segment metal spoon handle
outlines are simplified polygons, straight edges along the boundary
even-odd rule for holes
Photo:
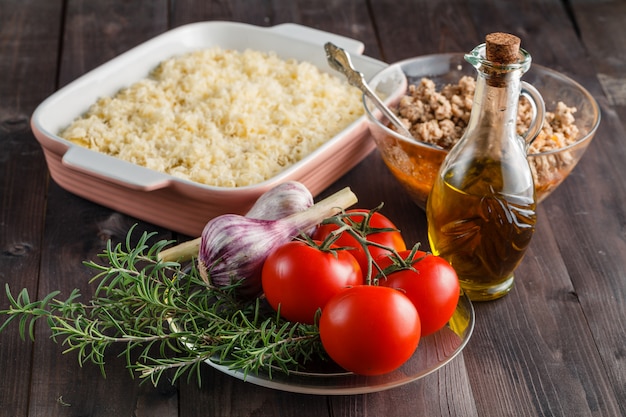
[[[410,138],[413,137],[397,117],[380,99],[370,88],[367,84],[362,73],[355,69],[347,52],[343,49],[329,42],[324,45],[328,62],[331,67],[345,75],[349,84],[360,89],[375,105],[397,129],[399,133]]]

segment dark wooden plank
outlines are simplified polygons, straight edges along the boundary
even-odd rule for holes
[[[260,26],[265,26],[272,25],[272,19],[273,9],[270,4],[258,2],[247,2],[244,0],[226,1],[228,2],[216,1],[177,0],[173,5],[171,19],[173,27],[200,21],[232,21],[243,22]]]
[[[131,378],[122,359],[116,358],[114,352],[107,359],[107,379],[103,378],[98,368],[90,363],[80,368],[74,352],[62,355],[63,348],[48,339],[50,332],[45,326],[38,326],[34,357],[34,365],[29,414],[34,415],[81,415],[104,416],[129,414],[163,416],[178,415],[178,397],[176,387],[166,386],[155,389],[150,384],[140,385],[139,381]],[[119,242],[137,220],[120,214],[72,195],[52,183],[48,194],[45,236],[43,240],[39,297],[57,289],[66,295],[74,288],[80,288],[86,299],[93,293],[93,287],[87,283],[92,274],[81,262],[94,259],[103,250],[109,238]],[[146,40],[167,29],[167,1],[122,2],[112,1],[95,2],[69,1],[65,9],[65,22],[59,80],[62,85],[133,46]],[[139,230],[151,230],[160,232],[162,238],[171,238],[170,234],[153,226],[139,222]]]
[[[198,387],[194,380],[189,385],[185,382],[180,382],[180,416],[256,416],[319,417],[328,415],[328,405],[326,396],[309,395],[279,391],[274,389],[263,387],[231,377],[214,370],[207,365],[202,370],[202,386]]]
[[[192,2],[178,2],[174,15],[174,25],[191,21],[218,18],[264,25],[272,25],[292,21],[358,39],[365,43],[365,54],[376,57],[380,57],[373,33],[373,29],[369,25],[365,5],[357,2],[344,2],[340,4],[321,2],[304,6],[294,1],[279,10],[246,10],[231,2],[232,14],[220,8],[222,14],[214,15],[211,6],[202,6]],[[376,151],[344,177],[322,194],[320,198],[346,186],[351,186],[360,199],[359,204],[364,207],[372,208],[384,201],[393,210],[399,225],[411,241],[425,240],[426,236],[424,213],[402,196],[400,188],[389,176],[383,163]],[[325,403],[320,399],[313,400],[311,406],[303,407],[298,403],[288,406],[302,397],[293,394],[269,392],[237,382],[232,381],[222,375],[215,375],[215,384],[226,388],[233,397],[249,396],[252,391],[253,398],[250,402],[238,403],[228,402],[227,414],[238,415],[252,415],[258,404],[273,403],[280,400],[285,402],[284,411],[294,409],[308,415],[308,410],[315,415],[320,415],[320,409]],[[366,396],[330,398],[333,414],[343,415],[345,409],[356,411],[356,415],[363,415],[365,410],[373,415],[383,415],[388,411],[389,403],[385,394],[371,397]],[[207,403],[205,390],[199,392],[191,391],[189,401],[187,391],[181,386],[181,404]],[[438,384],[429,384],[423,398],[438,398]],[[432,415],[437,414],[440,406],[436,401],[431,401],[432,408],[425,408]],[[462,402],[457,405],[459,411],[472,409],[472,402]],[[398,407],[397,415],[408,414],[404,404],[394,404],[394,408]],[[262,415],[276,415],[273,408],[265,406]],[[264,402],[256,398],[258,393],[264,393],[271,401]],[[398,396],[412,392],[410,386],[403,390],[395,392]],[[192,409],[183,408],[183,415],[195,415]],[[209,14],[205,15],[200,11],[211,9]],[[415,408],[415,402],[411,402],[411,410]],[[391,209],[383,208],[383,212],[387,213]],[[380,399],[379,405],[372,398]],[[241,13],[253,13],[251,17]],[[455,407],[446,403],[444,407]],[[268,18],[261,19],[254,15]],[[212,391],[212,387],[204,389]],[[381,177],[387,180],[380,181]]]
[[[583,189],[588,191],[585,199],[577,199],[575,209],[570,211],[568,206],[553,206],[554,215],[559,221],[561,249],[574,264],[576,289],[597,342],[599,351],[619,402],[622,414],[626,416],[626,357],[624,347],[626,336],[626,273],[623,260],[626,256],[623,228],[626,200],[626,168],[623,163],[626,153],[626,60],[623,53],[626,46],[626,31],[622,28],[626,17],[626,2],[612,1],[588,3],[574,0],[570,4],[582,41],[591,57],[589,67],[595,70],[604,95],[596,94],[602,110],[602,122],[593,144],[572,181],[572,189]]]
[[[62,1],[51,1],[40,4],[34,1],[15,1],[0,2],[0,99],[0,200],[1,204],[0,217],[0,310],[9,307],[5,295],[5,283],[16,293],[22,288],[27,288],[32,297],[36,295],[41,249],[41,240],[46,199],[47,170],[42,153],[30,130],[29,123],[30,115],[40,100],[53,91],[56,74],[56,52],[58,45],[59,21],[48,16],[61,14]],[[19,327],[15,324],[0,334],[0,360],[3,376],[0,380],[0,404],[4,411],[9,410],[16,415],[26,415],[28,410],[29,386],[32,373],[32,344],[29,340],[23,341],[17,336]]]
[[[619,115],[623,125],[626,123],[626,64],[624,53],[626,49],[626,32],[622,26],[626,18],[626,3],[619,0],[596,2],[589,2],[577,0],[571,0],[571,9],[580,33],[581,41],[586,45],[591,57],[592,65],[602,86],[609,103]]]
[[[245,7],[238,7],[237,3],[230,2],[217,7],[211,3],[192,1],[182,2],[178,1],[174,10],[173,25],[178,25],[201,20],[234,20],[264,26],[269,26],[287,22],[294,22],[354,38],[364,42],[366,55],[380,58],[373,27],[369,23],[368,10],[365,3],[352,1],[332,3],[322,1],[316,2],[289,2],[279,7],[262,7],[248,2]],[[324,415],[325,400],[321,397],[312,397],[305,407],[300,404],[303,399],[300,395],[271,391],[246,384],[223,375],[213,375],[215,371],[209,371],[211,386],[189,392],[181,385],[181,415],[198,415],[203,411],[184,405],[202,403],[212,404],[217,400],[207,401],[208,396],[246,398],[252,395],[252,399],[242,403],[229,401],[223,410],[213,410],[218,415],[254,415],[261,406],[263,415],[275,415],[279,412],[268,404],[284,402],[283,413],[288,413],[293,409],[305,415]],[[353,170],[322,193],[321,198],[349,185],[359,197],[361,207],[372,208],[383,202],[393,210],[399,225],[411,241],[425,240],[426,236],[425,214],[403,196],[399,186],[390,177],[378,154],[374,152]],[[330,398],[333,414],[341,415],[347,403],[349,410],[361,410],[356,414],[360,416],[364,406],[371,415],[384,415],[387,411],[383,406],[372,406],[373,402],[361,403],[367,396]],[[431,385],[432,391],[427,391],[426,397],[435,397],[438,388]],[[214,394],[214,386],[225,387]],[[400,408],[397,415],[403,415],[406,410]],[[360,406],[351,406],[355,402],[360,402]],[[383,213],[392,211],[385,207]],[[380,181],[381,176],[387,180]],[[433,407],[431,411],[439,408]]]
[[[76,352],[62,353],[65,348],[49,339],[50,330],[42,325],[37,332],[37,338],[30,408],[31,415],[52,416],[81,415],[101,416],[124,415],[132,412],[138,415],[165,416],[176,415],[178,405],[177,388],[165,384],[157,389],[148,384],[140,386],[139,380],[133,379],[125,367],[124,358],[117,358],[115,347],[106,358],[106,379],[98,367],[89,362],[81,367],[78,362]],[[127,232],[134,224],[138,224],[137,235],[145,230],[161,232],[161,236],[168,237],[163,231],[65,192],[53,183],[51,187],[46,220],[47,226],[42,251],[40,294],[46,294],[55,290],[62,290],[62,296],[67,296],[72,289],[79,288],[85,301],[93,294],[94,286],[88,283],[94,272],[82,264],[84,260],[97,260],[97,254],[101,253],[110,238],[115,244],[125,239]]]
[[[614,392],[609,379],[601,366],[603,359],[598,352],[595,337],[602,337],[591,329],[588,320],[599,306],[581,305],[578,298],[599,289],[580,288],[578,281],[587,272],[580,265],[580,260],[594,255],[582,255],[583,248],[565,254],[563,258],[555,256],[565,246],[575,246],[575,240],[566,233],[573,230],[573,225],[561,224],[561,220],[574,222],[581,197],[580,191],[595,187],[592,176],[587,177],[584,166],[601,170],[602,164],[591,154],[564,185],[539,210],[541,220],[529,254],[516,273],[518,283],[512,293],[498,302],[476,304],[477,318],[476,333],[463,355],[469,375],[479,415],[619,415],[619,393]],[[534,61],[572,75],[597,94],[600,90],[591,68],[579,65],[588,59],[587,51],[579,41],[566,9],[560,1],[495,2],[476,1],[472,2],[410,2],[372,2],[372,8],[384,57],[396,59],[437,52],[468,51],[483,40],[484,34],[494,31],[508,31],[521,35],[523,46],[530,51]],[[620,313],[622,300],[608,300],[610,312]],[[611,325],[603,316],[591,326],[620,327],[620,323]],[[610,335],[603,343],[618,351],[622,348]],[[614,286],[608,279],[601,284],[601,294],[609,293]],[[576,222],[576,230],[585,233],[593,226]],[[597,240],[587,241],[586,249],[602,242],[599,235]],[[591,199],[588,209],[596,213],[599,208]],[[619,259],[625,259],[619,248],[611,252]],[[567,317],[567,325],[555,321],[554,317]],[[613,356],[605,361],[614,365],[617,358]],[[573,184],[582,175],[584,183]],[[613,230],[602,227],[598,234]],[[553,213],[558,206],[565,213]],[[615,270],[606,273],[616,279]]]
[[[467,412],[475,409],[471,396],[468,391],[461,388],[453,399],[446,398],[444,403],[440,403],[441,381],[447,381],[445,387],[469,387],[467,375],[460,358],[458,362],[419,385],[412,384],[397,390],[368,395],[333,397],[329,398],[332,415],[388,415],[390,409],[394,409],[394,415],[438,415],[442,408],[455,410],[460,415],[472,415]],[[346,186],[350,186],[359,197],[359,206],[371,208],[385,201],[384,213],[393,213],[394,219],[411,242],[426,241],[426,225],[424,213],[408,200],[387,171],[378,154],[374,152],[353,170],[326,190],[320,198]],[[345,1],[340,5],[326,3],[308,6],[295,14],[294,9],[303,6],[292,3],[282,11],[283,15],[290,14],[293,21],[359,39],[366,44],[365,53],[371,56],[380,57],[374,36],[366,30],[366,21],[362,13],[367,10],[365,5]],[[219,385],[227,387],[229,393],[235,389],[231,396],[236,397],[253,395],[251,403],[236,404],[228,403],[227,411],[233,415],[252,415],[258,404],[266,404],[257,398],[258,388],[231,381],[223,376],[215,375]],[[301,397],[293,394],[267,392],[266,395],[274,401],[285,401],[284,413],[294,408],[304,414],[307,409],[297,404],[287,406]],[[208,402],[195,396],[203,396],[204,390],[198,393],[192,392],[188,401],[187,392],[181,386],[181,405]],[[398,398],[414,397],[416,390],[420,390],[419,401],[399,401]],[[234,15],[233,20],[246,21],[241,15],[242,9],[233,7],[239,14]],[[197,20],[205,19],[196,15],[198,8],[187,5],[186,15],[192,9]],[[262,415],[275,415],[272,407],[264,407]],[[324,404],[319,398],[310,409],[316,410]],[[314,12],[318,17],[312,20],[302,19]],[[276,16],[271,13],[256,10],[255,13],[268,16]],[[282,21],[269,19],[267,24],[278,24]],[[196,415],[185,408],[183,414]],[[327,10],[333,7],[340,10]],[[182,16],[175,11],[175,16]]]
[[[572,270],[560,257],[545,255],[558,253],[559,242],[554,237],[550,219],[541,208],[537,232],[526,258],[516,273],[516,285],[511,294],[498,302],[475,305],[478,319],[475,337],[465,353],[465,358],[472,381],[472,387],[481,415],[581,415],[619,415],[617,399],[612,391],[609,380],[601,368],[601,359],[572,281]]]
[[[400,387],[384,391],[361,395],[331,397],[332,416],[351,417],[368,415],[379,416],[437,416],[441,415],[458,416],[478,416],[463,355],[462,353],[450,363],[438,371],[419,380]]]
[[[239,0],[226,2],[189,0],[179,0],[174,4],[172,19],[173,27],[197,21],[222,20],[242,22],[260,26],[272,26],[283,23],[296,23],[356,39],[362,41],[366,47],[364,53],[369,56],[379,58],[374,31],[371,25],[366,2],[362,0],[347,0],[336,2],[330,2],[322,0],[306,1],[272,2],[252,2],[244,0]]]
[[[624,304],[626,297],[624,259],[626,252],[623,236],[623,225],[626,190],[624,186],[624,169],[615,163],[620,164],[616,156],[624,151],[615,152],[599,144],[594,145],[579,165],[576,172],[568,180],[568,187],[563,189],[559,199],[546,206],[546,214],[550,218],[556,240],[574,286],[572,294],[580,304],[602,361],[597,365],[605,370],[623,414],[626,396],[626,361],[624,357],[624,341],[626,337],[626,311]],[[599,143],[611,136],[616,137],[622,147],[626,136],[616,118],[612,116],[611,120],[605,119],[596,139]],[[611,177],[609,182],[604,180]]]
[[[97,66],[168,29],[168,10],[166,1],[115,1],[111,0],[101,1],[97,3],[79,0],[69,0],[65,17],[65,29],[63,33],[63,51],[59,76],[60,86],[64,85]]]
[[[453,0],[442,2],[372,0],[371,5],[371,13],[377,32],[383,60],[390,63],[399,61],[407,58],[441,52],[466,52],[470,50],[480,42],[482,32],[471,18],[473,5],[469,2],[461,0]],[[491,9],[487,10],[486,15],[491,15]]]
[[[196,21],[217,20],[239,21],[261,26],[270,26],[287,22],[297,23],[361,40],[366,46],[365,54],[377,57],[377,51],[373,28],[370,23],[365,2],[357,1],[331,2],[321,1],[305,2],[299,1],[278,3],[252,2],[206,2],[193,0],[175,2],[172,21],[173,27]],[[195,386],[180,385],[181,415],[190,416],[203,415],[232,416],[261,415],[265,416],[280,415],[322,416],[329,414],[328,401],[324,396],[308,396],[267,389],[234,379],[210,369],[202,371],[206,385],[199,389]],[[364,162],[359,174],[369,176],[377,174],[368,169]],[[378,198],[372,198],[367,201],[371,208],[381,202]],[[361,189],[369,191],[363,195],[373,195],[366,182]],[[330,193],[334,187],[330,187],[324,194]],[[381,163],[379,159],[372,159],[376,164]],[[340,183],[336,187],[340,187],[346,182]]]

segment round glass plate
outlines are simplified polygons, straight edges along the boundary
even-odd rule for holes
[[[397,387],[420,379],[441,368],[449,362],[460,353],[470,339],[474,326],[474,309],[468,297],[462,294],[455,312],[447,325],[438,332],[422,338],[414,355],[401,367],[395,371],[384,375],[376,376],[362,376],[347,372],[334,370],[311,372],[300,371],[287,374],[277,371],[272,372],[271,378],[267,372],[250,373],[246,375],[242,372],[208,360],[206,362],[214,368],[230,376],[261,386],[284,391],[299,393],[326,395],[341,395],[371,393]]]

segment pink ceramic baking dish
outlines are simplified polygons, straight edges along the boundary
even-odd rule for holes
[[[198,236],[208,220],[223,213],[244,213],[262,193],[279,183],[289,180],[296,180],[305,184],[315,196],[353,167],[374,149],[375,145],[369,136],[367,123],[364,115],[310,155],[267,181],[251,186],[232,188],[209,186],[184,180],[120,160],[73,144],[59,137],[57,133],[84,112],[100,97],[113,95],[122,88],[145,77],[161,61],[177,54],[217,46],[241,51],[248,49],[277,53],[281,57],[311,62],[323,71],[334,73],[327,64],[323,44],[332,42],[352,53],[353,63],[368,79],[387,65],[374,59],[361,55],[365,46],[359,41],[294,24],[285,24],[267,28],[232,22],[202,22],[179,27],[147,41],[84,75],[57,91],[38,106],[31,119],[32,129],[43,150],[52,178],[63,188],[86,199],[156,225],[191,236]]]

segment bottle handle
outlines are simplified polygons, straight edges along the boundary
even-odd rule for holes
[[[537,89],[530,84],[522,80],[521,92],[521,96],[523,96],[529,101],[533,115],[529,128],[522,136],[526,143],[527,149],[532,143],[541,131],[545,117],[545,104],[541,95]]]

